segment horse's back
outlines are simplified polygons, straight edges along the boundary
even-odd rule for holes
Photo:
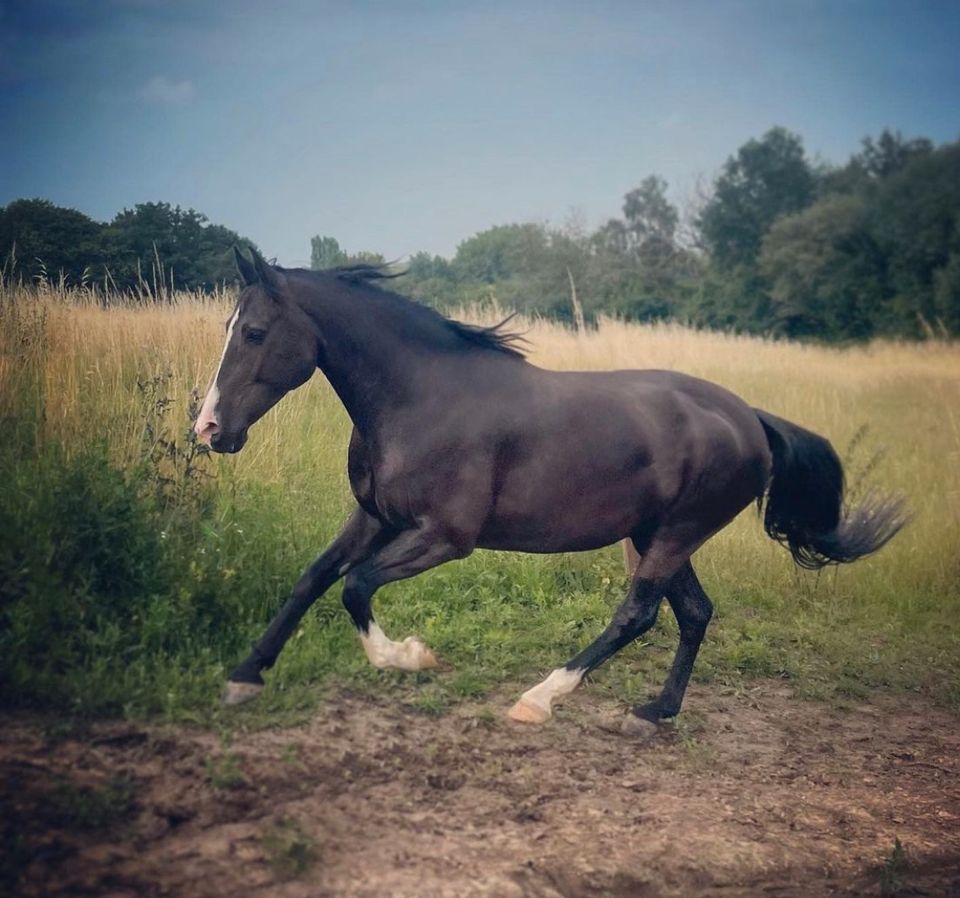
[[[596,547],[656,525],[690,503],[703,502],[715,509],[731,509],[728,519],[763,490],[769,471],[769,452],[761,425],[749,406],[729,391],[709,382],[667,371],[557,372],[535,369],[530,382],[518,385],[506,419],[510,454],[493,478],[499,488],[480,545],[536,551],[553,551]]]

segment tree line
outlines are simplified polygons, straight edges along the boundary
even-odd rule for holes
[[[0,209],[0,256],[5,277],[30,282],[45,278],[74,285],[97,284],[113,290],[140,292],[142,287],[152,294],[180,288],[210,290],[234,281],[236,274],[231,248],[235,245],[247,246],[253,244],[227,227],[210,223],[202,213],[163,202],[148,202],[120,212],[108,223],[97,222],[77,210],[60,207],[44,199],[20,199]]]
[[[863,140],[861,148],[840,166],[809,158],[799,135],[776,127],[731,154],[715,179],[681,209],[669,200],[667,182],[651,173],[623,198],[622,214],[591,231],[576,222],[559,228],[533,222],[494,226],[461,242],[451,259],[422,252],[410,257],[406,276],[394,282],[395,288],[445,311],[485,303],[560,320],[588,322],[605,313],[639,321],[675,319],[699,326],[828,341],[861,340],[876,336],[915,337],[960,334],[960,141],[941,145],[889,131]],[[138,205],[104,225],[41,200],[18,200],[0,211],[0,253],[7,258],[15,241],[23,272],[36,277],[33,259],[43,259],[48,270],[62,270],[74,281],[99,267],[109,268],[119,287],[129,287],[158,258],[173,271],[178,285],[206,289],[235,277],[227,250],[235,243],[250,242],[196,213],[160,203]],[[319,269],[355,263],[381,264],[385,258],[378,252],[346,253],[335,237],[318,235],[311,239],[311,267]]]
[[[652,174],[624,197],[621,216],[588,233],[576,226],[555,229],[537,223],[496,226],[463,241],[452,259],[416,254],[399,288],[442,308],[494,299],[503,307],[570,321],[576,313],[574,295],[587,320],[605,313],[636,320],[676,319],[698,326],[829,341],[861,340],[876,336],[913,337],[960,335],[960,141],[936,147],[927,139],[908,140],[890,130],[870,139],[844,165],[832,166],[810,159],[800,137],[778,127],[745,144],[727,160],[716,179],[682,211],[668,199],[666,181]]]

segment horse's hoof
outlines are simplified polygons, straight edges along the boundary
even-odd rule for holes
[[[427,646],[419,637],[413,636],[408,636],[403,640],[402,645],[407,647],[408,652],[415,656],[412,661],[409,669],[417,671],[424,670],[437,669],[441,668],[441,663],[434,651]]]
[[[416,669],[421,670],[435,669],[441,666],[440,662],[435,652],[431,649],[421,640],[417,637],[411,636],[404,640],[404,644],[416,646],[417,652]]]
[[[647,740],[655,736],[658,731],[657,725],[650,721],[637,716],[632,713],[628,713],[622,722],[620,728],[622,734],[636,740],[643,741]]]
[[[228,681],[225,690],[222,701],[225,706],[232,706],[242,704],[251,701],[259,696],[260,693],[264,688],[262,684]]]
[[[534,724],[543,724],[549,719],[551,715],[549,711],[539,706],[526,701],[521,698],[514,705],[508,713],[508,717],[515,721]]]

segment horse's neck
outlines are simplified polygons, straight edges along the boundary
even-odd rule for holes
[[[366,436],[382,422],[386,414],[411,400],[421,347],[407,345],[397,335],[390,319],[389,307],[381,301],[351,295],[344,291],[332,297],[305,304],[304,308],[316,324],[320,335],[321,350],[318,365],[337,393],[355,425]]]

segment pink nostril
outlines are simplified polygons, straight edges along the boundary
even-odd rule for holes
[[[201,416],[197,421],[194,429],[200,441],[209,446],[212,438],[219,432],[219,425],[215,418],[205,418]]]

